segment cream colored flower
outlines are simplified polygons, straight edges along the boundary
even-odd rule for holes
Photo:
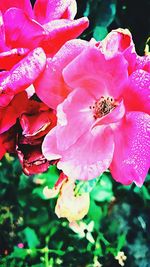
[[[125,262],[127,258],[123,251],[119,251],[116,257],[114,258],[117,260],[118,260],[119,265],[124,266],[125,265],[124,260]]]
[[[57,201],[56,208],[55,206],[55,211],[56,215],[60,218],[62,217],[67,218],[69,222],[73,222],[79,220],[81,220],[87,213],[89,209],[90,202],[89,193],[84,193],[81,195],[75,196],[74,191],[75,186],[74,181],[68,179],[66,183],[63,184],[60,190],[60,195]]]

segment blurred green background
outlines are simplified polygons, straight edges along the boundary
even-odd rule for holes
[[[127,258],[124,262],[126,267],[150,267],[150,174],[147,178],[142,188],[139,188],[134,185],[130,186],[123,186],[113,180],[108,172],[103,175],[97,185],[91,192],[91,203],[89,213],[84,219],[83,234],[74,233],[68,226],[68,220],[58,219],[54,212],[54,208],[56,203],[56,199],[45,200],[42,192],[45,186],[52,187],[59,175],[55,167],[51,167],[47,173],[41,174],[36,176],[28,177],[23,174],[19,163],[14,157],[6,155],[0,164],[0,262],[0,267],[51,267],[55,266],[70,267],[120,267],[119,262],[115,258],[119,251],[124,251]],[[103,39],[110,30],[120,27],[127,28],[131,31],[136,47],[137,51],[141,56],[144,52],[145,43],[149,35],[150,23],[150,18],[149,14],[150,6],[150,0],[137,1],[133,0],[108,0],[78,0],[78,12],[77,17],[88,16],[90,20],[90,27],[82,34],[82,38],[89,40],[93,36],[98,40]],[[91,183],[87,183],[87,188],[92,190]]]

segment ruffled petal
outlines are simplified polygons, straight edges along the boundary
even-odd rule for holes
[[[124,92],[124,100],[126,108],[129,111],[141,111],[150,114],[150,73],[147,72],[143,70],[137,70],[130,76],[129,80],[129,84],[127,88]]]
[[[84,88],[90,90],[98,99],[102,96],[112,96],[117,99],[122,93],[123,88],[127,81],[128,74],[127,73],[127,63],[123,56],[119,55],[113,58],[106,60],[103,54],[96,48],[90,47],[84,51],[77,57],[64,69],[63,74],[65,82],[72,88]]]
[[[48,0],[50,1],[44,0],[36,0],[34,7],[34,12],[36,20],[42,24],[46,23],[52,20],[60,19],[62,18],[73,19],[76,14],[76,1],[74,0]]]
[[[114,133],[115,141],[115,147],[113,159],[110,169],[113,177],[115,180],[123,184],[127,185],[133,182],[138,186],[142,186],[142,185],[147,174],[148,170],[150,166],[150,116],[144,113],[140,112],[130,112],[122,123]]]
[[[62,157],[56,166],[60,169],[69,177],[73,179],[86,180],[95,178],[103,173],[109,167],[112,160],[113,155],[114,147],[113,137],[111,129],[108,127],[101,127],[97,126],[92,132],[89,131],[81,136],[75,144],[70,147],[67,151],[62,152]]]
[[[62,71],[65,66],[69,63],[77,56],[87,47],[89,46],[89,43],[85,41],[81,40],[73,40],[66,42],[53,58],[47,59],[47,65],[44,71],[37,80],[35,84],[35,89],[37,94],[40,99],[50,107],[56,109],[57,105],[63,101],[70,91],[71,89],[64,82],[62,75]]]
[[[30,18],[25,14],[23,10],[16,8],[10,8],[12,9],[8,9],[4,15],[5,32],[6,36],[6,44],[11,47],[13,48],[20,47],[28,48],[32,49],[38,46],[43,37],[45,33],[43,27],[35,21]]]
[[[23,145],[17,148],[17,150],[19,159],[23,169],[23,172],[27,175],[31,175],[39,173],[41,173],[45,172],[48,168],[50,164],[49,163],[45,158],[42,153],[41,149],[41,145],[32,146],[28,145]]]

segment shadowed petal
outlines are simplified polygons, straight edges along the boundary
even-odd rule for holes
[[[124,99],[125,105],[127,110],[132,111],[141,111],[150,114],[150,73],[147,72],[143,70],[137,70],[130,76],[129,80],[129,84],[127,88],[124,92]]]
[[[16,95],[7,107],[3,108],[0,108],[0,133],[2,133],[8,130],[10,127],[16,123],[16,120],[19,116],[25,109],[27,104],[27,99],[28,101],[27,94],[25,92],[21,92],[21,93]],[[21,102],[21,106],[20,104]]]

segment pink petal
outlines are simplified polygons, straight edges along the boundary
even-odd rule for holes
[[[74,19],[75,16],[77,12],[77,5],[76,0],[71,0],[70,3],[70,4],[62,16],[62,18],[70,19]]]
[[[64,43],[71,39],[73,39],[77,37],[87,28],[89,24],[88,20],[86,17],[75,20],[61,19],[52,21],[44,25],[43,26],[46,32],[46,34],[47,35],[43,36],[43,40],[41,41],[40,46],[43,47],[46,52],[47,53],[53,55],[59,50]]]
[[[117,99],[121,94],[125,84],[127,80],[127,66],[126,62],[122,56],[123,55],[119,55],[111,59],[106,60],[103,54],[96,48],[90,47],[84,51],[77,57],[64,69],[63,74],[65,81],[70,87],[75,88],[84,88],[92,91],[92,92],[96,97],[105,96],[112,96]]]
[[[124,100],[127,110],[132,111],[141,111],[145,112],[149,114],[150,112],[150,73],[147,72],[143,70],[136,70],[130,77],[128,86],[124,92]]]
[[[52,160],[56,160],[61,158],[60,152],[57,147],[56,132],[57,127],[54,127],[46,136],[44,139],[42,146],[42,152],[45,157],[46,158],[50,161]]]
[[[25,89],[36,80],[39,75],[43,70],[45,66],[46,62],[46,57],[44,51],[39,47],[30,52],[29,54],[16,65],[14,67],[11,71],[7,73],[5,77],[0,79],[0,82],[3,94],[15,94],[24,90]]]
[[[73,179],[77,179],[86,180],[95,178],[103,173],[109,166],[112,160],[114,148],[113,137],[111,129],[108,127],[104,127],[98,126],[91,132],[89,131],[81,136],[75,144],[71,146],[68,150],[63,152],[62,157],[56,166],[60,169],[69,177]]]
[[[114,133],[115,139],[115,148],[113,160],[110,168],[112,175],[116,181],[120,182],[127,185],[133,182],[138,186],[141,186],[143,183],[147,173],[150,166],[150,116],[141,112],[129,112],[126,118],[123,122]]]
[[[110,58],[115,56],[119,53],[123,54],[125,58],[128,62],[129,66],[128,67],[129,73],[133,73],[132,72],[135,66],[136,60],[136,56],[135,47],[133,42],[131,33],[126,29],[122,29],[120,28],[116,30],[112,30],[100,44],[101,51],[104,53],[106,58]]]
[[[43,37],[44,31],[43,27],[35,21],[31,19],[25,14],[23,10],[16,8],[12,8],[8,10],[7,10],[4,16],[5,31],[6,37],[6,44],[11,47],[14,48],[19,47],[23,47],[32,49],[38,46]]]
[[[50,1],[44,0],[36,0],[36,2],[34,6],[34,12],[36,20],[42,24],[49,22],[49,21],[63,18],[74,18],[74,17],[76,13],[76,8],[75,1],[73,0],[48,0]]]
[[[1,0],[0,3],[0,10],[4,13],[6,10],[11,8],[14,7],[21,9],[27,14],[30,16],[33,16],[32,6],[31,5],[30,0],[20,0],[22,1],[14,0]]]
[[[89,46],[89,43],[85,41],[81,40],[77,39],[79,40],[73,40],[66,42],[53,58],[47,59],[47,66],[44,71],[40,76],[35,83],[35,86],[36,92],[40,99],[50,107],[56,109],[57,105],[63,101],[66,96],[67,96],[71,89],[65,84],[62,75],[62,71],[65,66],[69,63],[87,47]]]
[[[0,55],[0,63],[1,69],[9,70],[24,57],[29,53],[29,49],[27,48],[16,48],[5,52],[1,52]]]
[[[94,101],[93,97],[84,90],[77,89],[73,91],[73,92],[69,94],[67,98],[63,103],[58,106],[57,113],[58,121],[58,125],[56,133],[57,137],[57,145],[60,151],[61,150],[65,150],[75,143],[79,137],[89,130],[94,122],[94,118],[91,110],[90,107]],[[79,99],[84,99],[84,101],[79,101]]]

